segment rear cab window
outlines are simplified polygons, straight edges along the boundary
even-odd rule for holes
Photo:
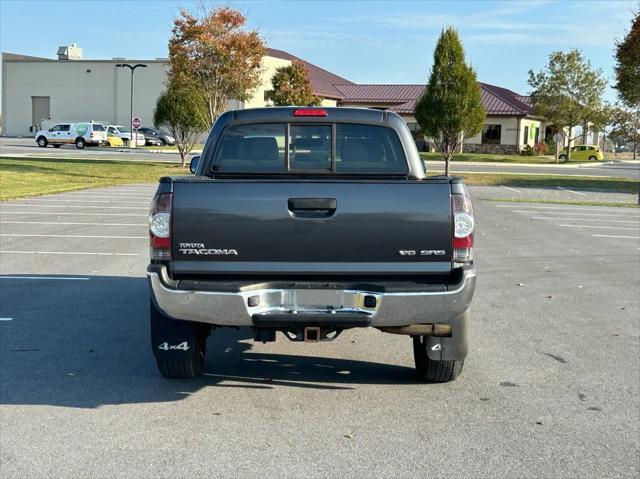
[[[388,126],[346,123],[260,123],[231,125],[225,129],[217,143],[212,164],[212,171],[218,173],[308,173],[356,175],[361,174],[408,174],[408,167],[406,154],[396,131]]]

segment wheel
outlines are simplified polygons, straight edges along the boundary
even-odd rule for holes
[[[461,374],[465,360],[447,360],[437,361],[429,359],[427,352],[427,342],[424,336],[413,336],[413,343],[414,355],[416,374],[420,380],[430,382],[447,382],[455,380]]]
[[[44,136],[40,136],[37,140],[37,143],[39,147],[44,148],[48,145],[48,141],[47,140]]]
[[[84,139],[85,138],[80,137],[75,140],[75,145],[77,149],[82,149],[85,147],[86,143]]]
[[[172,319],[165,316],[159,311],[151,300],[150,311],[151,335],[152,347],[160,373],[167,378],[194,378],[200,375],[203,369],[206,355],[206,341],[211,329],[210,325],[199,323]]]
[[[589,159],[589,161],[597,161],[597,157],[595,156],[591,156],[587,159]]]
[[[167,143],[164,139],[160,138],[161,145],[159,146],[166,146],[167,144]]]
[[[560,156],[559,154],[559,159],[565,161],[567,160],[567,156],[565,154],[561,154]]]
[[[59,144],[53,144],[53,147],[55,148],[59,148],[63,145]]]
[[[111,145],[109,141],[107,141],[106,143],[105,141],[105,146],[107,147],[111,147]]]

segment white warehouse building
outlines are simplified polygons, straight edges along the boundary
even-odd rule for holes
[[[55,60],[8,53],[2,53],[2,97],[3,119],[2,130],[4,136],[30,136],[42,126],[42,122],[49,119],[62,122],[99,121],[123,125],[129,125],[130,105],[130,71],[126,68],[116,68],[115,64],[122,63],[125,59],[101,60],[86,60],[75,58]],[[135,71],[135,98],[134,115],[140,116],[145,123],[151,124],[156,100],[163,89],[168,67],[167,59],[143,60],[127,60],[126,63],[143,63],[148,66]]]
[[[72,45],[58,48],[58,59],[45,58],[2,52],[2,136],[31,136],[40,128],[58,122],[81,122],[93,121],[128,126],[130,115],[130,69],[115,67],[120,63],[134,64],[141,63],[148,67],[135,69],[133,117],[140,117],[144,126],[153,126],[153,114],[157,98],[165,88],[169,62],[165,57],[149,60],[115,58],[108,60],[94,60],[82,59],[82,48]],[[263,59],[262,84],[257,88],[253,99],[233,107],[256,107],[265,105],[264,91],[271,88],[271,79],[277,67],[290,65],[295,57],[279,50],[269,49]],[[351,83],[346,80],[324,71],[305,61],[313,81],[319,72],[336,77],[330,79],[338,82]],[[332,91],[323,92],[321,84],[319,89],[314,88],[317,95],[323,97],[323,105],[336,106],[336,98],[332,98]]]

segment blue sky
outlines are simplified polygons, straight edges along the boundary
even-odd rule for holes
[[[550,52],[576,47],[610,79],[613,75],[613,52],[615,40],[621,38],[629,26],[638,1],[553,1],[549,0],[495,1],[386,1],[236,1],[224,2],[244,12],[250,27],[258,29],[269,46],[285,50],[357,83],[425,83],[432,60],[433,48],[443,26],[453,25],[459,30],[469,61],[477,71],[479,80],[527,93],[527,70],[543,68]],[[145,59],[167,56],[167,44],[173,19],[181,8],[196,11],[201,2],[184,0],[113,0],[107,1],[85,0],[0,0],[0,47],[2,51],[54,58],[57,46],[75,42],[84,49],[85,58],[110,58],[114,56]],[[608,90],[607,99],[615,100],[615,91]],[[219,2],[204,0],[207,5],[216,6]]]

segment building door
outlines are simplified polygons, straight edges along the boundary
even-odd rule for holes
[[[36,96],[32,96],[32,122],[31,126],[35,128],[35,132],[41,129],[41,119],[50,119],[50,97]]]

